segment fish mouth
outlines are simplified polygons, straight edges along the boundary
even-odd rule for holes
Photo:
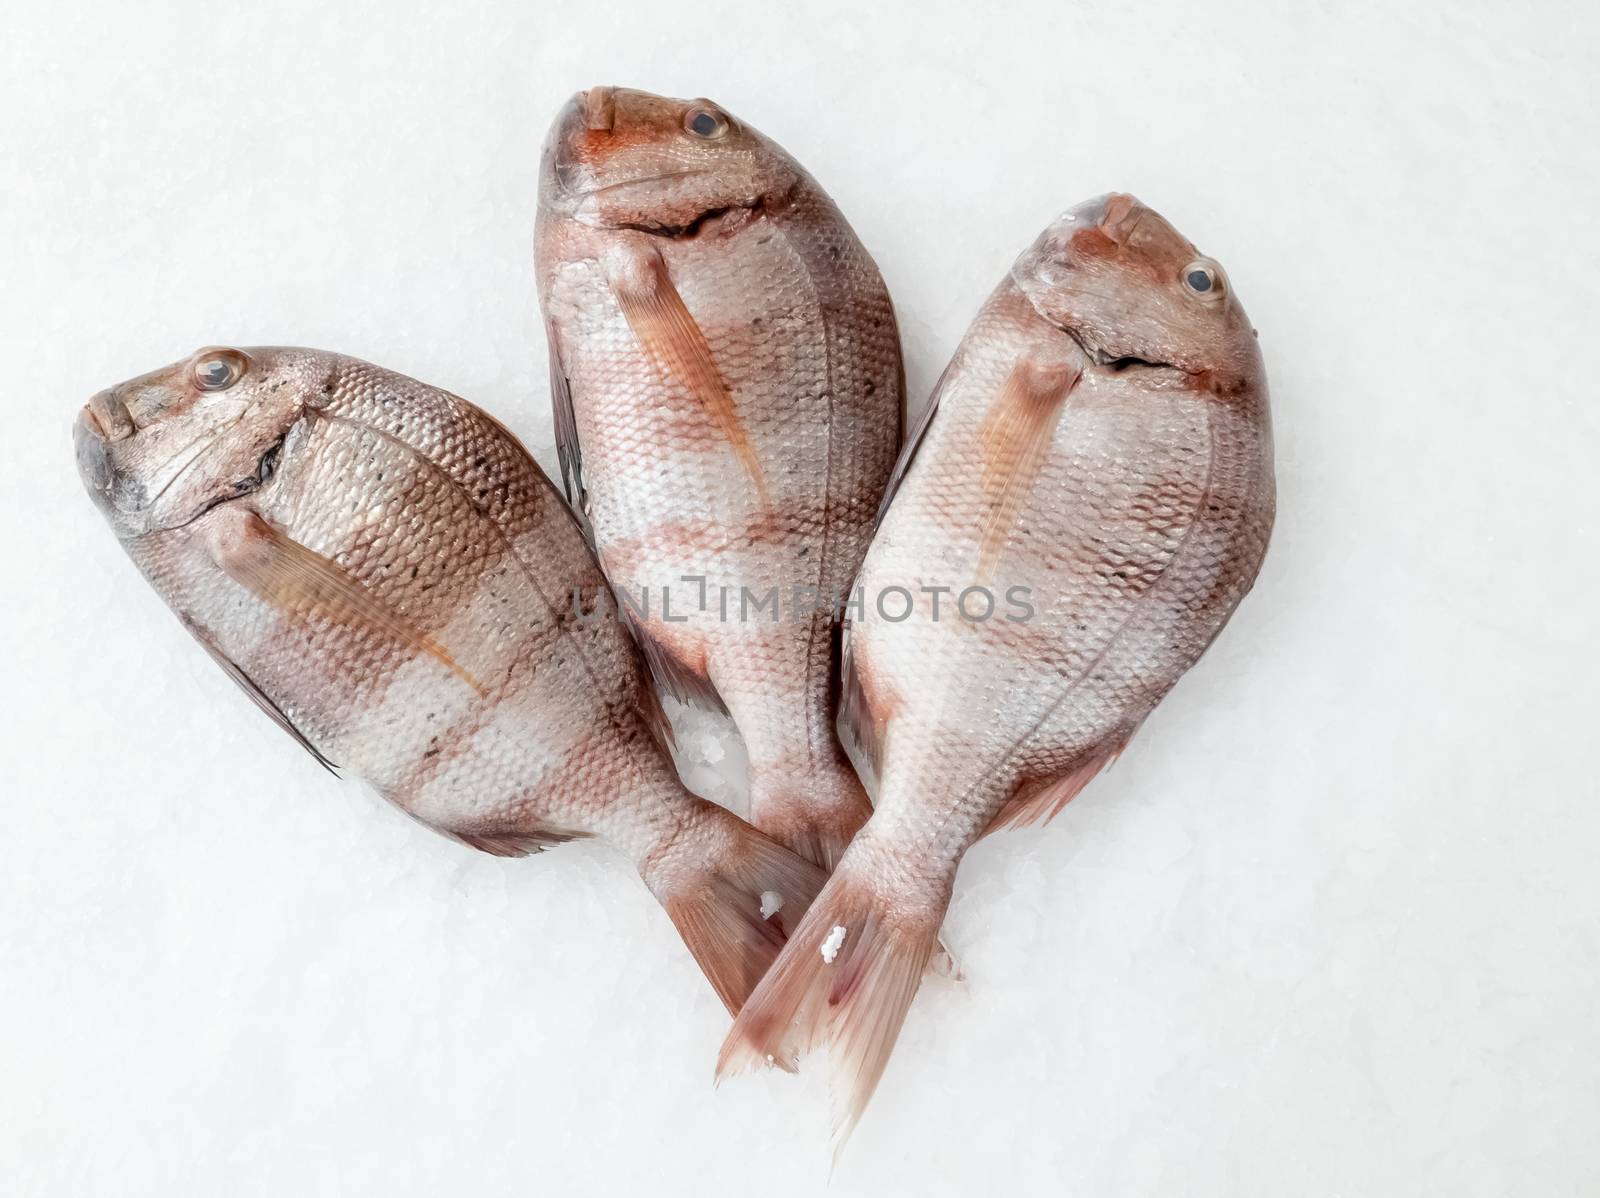
[[[120,521],[139,521],[143,531],[168,530],[189,525],[220,503],[236,499],[249,490],[227,493],[180,519],[162,522],[157,509],[166,494],[190,479],[207,464],[207,457],[223,442],[226,434],[245,417],[243,412],[223,428],[205,431],[171,453],[160,466],[148,474],[141,468],[129,469],[125,462],[120,468],[116,459],[118,443],[133,435],[133,425],[126,408],[113,392],[102,392],[80,409],[73,428],[74,449],[81,480],[97,505]],[[281,437],[263,460],[258,484],[267,480],[283,443]]]
[[[588,93],[580,91],[571,97],[560,111],[550,127],[542,153],[544,181],[547,185],[540,188],[539,207],[557,211],[570,211],[579,197],[581,180],[579,176],[585,168],[575,152],[575,144],[586,128],[585,99]]]
[[[617,88],[597,87],[575,93],[564,105],[551,125],[545,150],[546,167],[550,181],[566,203],[559,206],[570,207],[601,188],[591,183],[593,168],[585,149],[591,134],[612,132],[615,124]]]
[[[130,411],[125,403],[114,389],[107,389],[93,395],[83,409],[81,419],[86,420],[97,435],[108,442],[118,441],[133,435],[136,427]]]
[[[110,441],[100,420],[91,406],[86,405],[80,410],[73,429],[74,449],[80,477],[92,496],[99,502],[109,505],[115,474],[111,458]]]
[[[1096,227],[1112,241],[1120,245],[1126,245],[1138,227],[1152,210],[1129,193],[1111,192],[1080,203],[1069,209],[1063,216],[1074,225],[1086,228]]]
[[[112,445],[133,436],[135,425],[127,405],[114,390],[107,389],[96,394],[79,411],[73,431],[75,453],[81,479],[97,499],[109,504],[116,479]]]

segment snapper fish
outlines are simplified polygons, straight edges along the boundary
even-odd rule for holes
[[[1267,384],[1255,334],[1223,271],[1158,214],[1128,195],[1112,194],[1074,208],[1043,231],[985,303],[962,340],[903,459],[860,577],[866,601],[848,625],[841,732],[865,773],[878,778],[876,811],[733,1024],[719,1058],[719,1075],[770,1062],[790,1067],[809,1048],[830,1047],[836,1152],[857,1122],[881,1075],[932,950],[964,852],[990,831],[1049,820],[1125,747],[1147,716],[1217,636],[1258,575],[1274,520],[1275,488]]]
[[[760,132],[713,103],[600,87],[575,96],[554,122],[544,149],[536,240],[538,285],[547,325],[555,420],[566,487],[663,690],[682,700],[729,713],[748,747],[751,819],[760,829],[819,864],[831,867],[872,808],[833,731],[839,683],[839,612],[864,554],[901,439],[904,383],[897,325],[884,280],[839,210],[799,163]]]
[[[77,420],[74,438],[81,478],[131,559],[195,638],[266,714],[322,763],[358,775],[407,814],[475,849],[517,857],[582,837],[599,837],[632,860],[730,1012],[738,1008],[823,880],[818,869],[682,786],[656,733],[664,726],[625,628],[594,611],[604,580],[567,506],[519,442],[491,417],[454,395],[346,356],[293,348],[213,349],[94,395]]]

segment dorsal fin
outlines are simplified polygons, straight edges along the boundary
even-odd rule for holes
[[[569,505],[577,517],[579,526],[592,550],[596,543],[589,517],[589,503],[582,476],[582,454],[570,381],[567,374],[556,323],[552,320],[547,322],[548,358],[553,424],[564,492]]]
[[[937,415],[942,391],[952,368],[948,364],[934,387],[927,404],[901,449],[888,481],[877,512],[874,529],[880,524],[913,463],[922,444]]]

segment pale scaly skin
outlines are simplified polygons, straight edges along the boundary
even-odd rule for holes
[[[557,418],[570,496],[586,518],[608,579],[649,613],[636,622],[663,683],[682,697],[726,705],[749,749],[752,822],[819,863],[832,864],[871,809],[833,731],[839,660],[832,597],[846,593],[861,561],[900,440],[904,390],[899,341],[889,295],[872,261],[830,199],[782,149],[703,101],[668,100],[635,92],[594,89],[575,98],[555,124],[546,147],[538,230],[538,279],[549,330]],[[618,300],[628,287],[673,289],[706,345],[714,372],[700,388],[656,352]],[[685,121],[704,111],[727,123],[712,139],[697,138]],[[782,611],[777,621],[742,598],[742,587],[757,601],[776,590]],[[719,383],[726,392],[734,429],[705,395]]]
[[[730,879],[747,888],[721,933],[685,937],[733,1011],[781,942],[781,921],[763,925],[758,914],[762,889],[783,889],[791,920],[809,897],[816,873],[724,811],[686,794],[648,724],[655,710],[631,642],[614,617],[591,618],[605,583],[568,509],[524,449],[499,424],[456,396],[353,359],[314,351],[272,348],[212,351],[95,396],[75,430],[84,480],[141,571],[195,635],[264,707],[324,760],[359,776],[412,817],[487,851],[514,856],[578,836],[597,836],[627,854],[676,920],[700,920]],[[280,594],[263,593],[249,570],[265,546],[281,544],[315,555],[348,578],[346,599],[295,573],[285,577]],[[215,393],[196,386],[196,373],[233,363],[239,380]]]
[[[873,1091],[931,948],[965,850],[995,827],[1049,818],[1125,745],[1146,716],[1210,644],[1257,576],[1274,518],[1274,485],[1267,389],[1253,331],[1219,270],[1156,214],[1123,195],[1084,204],[1050,227],[979,311],[942,379],[922,441],[912,449],[862,570],[867,612],[849,628],[843,733],[881,778],[875,814],[737,1021],[723,1052],[724,1070],[794,1054],[823,1041],[835,1050],[839,1132],[846,1134]],[[962,619],[955,597],[978,585],[997,597],[993,617]],[[898,586],[917,597],[911,617],[895,591],[883,616],[871,598]],[[1209,291],[1197,295],[1182,281],[1193,266],[1211,274]],[[1020,377],[1035,383],[1031,426],[1014,383]],[[1043,430],[1031,460],[1019,429]],[[842,941],[830,964],[819,952],[829,935]],[[982,594],[971,592],[967,605],[976,618],[986,607]],[[931,587],[949,587],[935,620]],[[996,526],[1002,491],[1017,501]]]

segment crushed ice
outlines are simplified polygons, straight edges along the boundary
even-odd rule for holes
[[[763,920],[768,919],[781,910],[784,904],[783,896],[774,890],[766,890],[760,894],[760,915]]]
[[[832,964],[847,935],[847,929],[841,925],[835,925],[820,947],[821,955],[825,963]]]

